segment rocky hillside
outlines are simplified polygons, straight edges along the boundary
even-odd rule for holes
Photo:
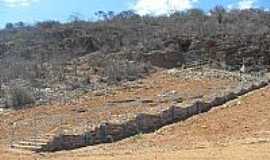
[[[244,63],[252,71],[265,70],[270,63],[270,48],[269,44],[270,30],[270,13],[259,9],[235,10],[228,12],[221,7],[215,7],[209,15],[198,9],[193,9],[179,13],[174,13],[169,16],[152,17],[148,16],[141,17],[131,11],[127,11],[114,15],[104,12],[99,12],[101,19],[96,22],[84,21],[76,18],[71,22],[63,24],[55,21],[40,22],[33,26],[28,26],[23,23],[7,24],[6,28],[0,31],[0,107],[6,107],[23,106],[34,102],[41,104],[51,101],[68,100],[90,91],[106,87],[107,85],[118,84],[124,81],[132,81],[143,77],[159,68],[171,68],[179,66],[189,66],[193,64],[206,63],[213,67],[231,70],[238,70]]]

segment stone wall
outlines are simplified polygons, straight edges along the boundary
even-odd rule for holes
[[[160,67],[163,68],[172,68],[183,65],[185,61],[183,54],[180,52],[168,49],[164,49],[166,50],[157,50],[147,53],[143,54],[142,57],[143,61],[145,62],[149,62],[154,66]]]
[[[168,109],[161,112],[157,114],[146,114],[142,113],[138,115],[133,119],[123,123],[119,124],[107,123],[103,123],[98,126],[91,131],[80,135],[60,135],[54,138],[51,142],[44,146],[38,151],[55,151],[73,149],[81,147],[103,143],[109,143],[121,140],[128,137],[133,136],[140,133],[147,133],[152,132],[166,125],[171,124],[178,121],[184,120],[194,115],[209,111],[211,108],[219,106],[227,102],[235,99],[251,91],[262,88],[268,85],[269,81],[262,81],[255,84],[248,84],[234,89],[229,92],[214,97],[205,101],[199,100],[195,101],[191,103],[180,106],[172,106]]]

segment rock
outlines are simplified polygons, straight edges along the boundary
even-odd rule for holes
[[[174,75],[179,72],[179,70],[175,68],[171,69],[170,69],[166,72],[169,74]]]
[[[77,109],[72,109],[73,112],[82,113],[84,113],[88,111],[87,109],[83,108],[75,108]]]
[[[177,97],[172,100],[178,103],[181,103],[185,100],[181,97]]]
[[[143,54],[142,57],[144,58],[142,58],[145,62],[149,62],[154,66],[160,67],[163,68],[173,68],[182,65],[184,62],[184,58],[182,54],[176,51],[170,50],[156,50],[151,52]]]
[[[154,100],[148,99],[144,99],[140,101],[143,103],[154,103]]]
[[[135,99],[126,99],[124,100],[118,100],[112,101],[108,101],[108,103],[115,104],[129,103],[136,101]]]
[[[104,91],[94,91],[94,96],[105,96],[106,95]]]

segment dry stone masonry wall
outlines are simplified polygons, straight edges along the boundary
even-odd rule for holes
[[[36,151],[42,151],[49,152],[63,150],[67,150],[93,145],[104,143],[109,143],[121,140],[125,138],[133,136],[140,133],[147,133],[152,132],[162,127],[175,122],[184,120],[192,116],[208,111],[212,108],[222,105],[229,101],[236,99],[240,96],[244,95],[254,90],[262,88],[268,85],[269,81],[262,81],[255,83],[250,83],[232,90],[231,91],[204,101],[200,100],[195,101],[190,104],[184,104],[181,106],[172,106],[168,109],[161,112],[157,114],[148,114],[142,113],[138,115],[133,119],[122,123],[117,124],[108,122],[109,123],[103,123],[98,126],[91,131],[80,135],[71,135],[63,134],[56,137],[51,141],[44,145]]]

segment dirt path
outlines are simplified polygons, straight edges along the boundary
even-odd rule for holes
[[[270,157],[269,151],[270,145],[269,143],[261,143],[259,142],[255,144],[238,145],[238,144],[227,147],[217,147],[200,149],[182,150],[170,151],[166,151],[151,149],[146,150],[143,152],[138,152],[134,151],[121,154],[96,154],[98,155],[92,154],[70,154],[58,156],[35,156],[19,155],[1,154],[1,160],[128,160],[180,160],[178,159],[185,160],[256,160],[268,160]]]
[[[255,160],[253,159],[260,160],[266,160],[270,158],[269,152],[270,144],[269,143],[265,144],[261,144],[241,145],[234,145],[227,147],[217,147],[201,149],[182,150],[170,151],[165,151],[152,149],[152,150],[141,152],[134,152],[123,154],[113,155],[115,154],[107,155],[77,155],[79,156],[74,155],[69,157],[66,156],[65,159],[80,160],[90,160],[88,159],[97,160],[117,160],[115,159],[124,160],[128,160],[126,159],[133,160],[177,160],[181,159],[182,160]],[[55,157],[51,160],[62,160],[61,157]]]

